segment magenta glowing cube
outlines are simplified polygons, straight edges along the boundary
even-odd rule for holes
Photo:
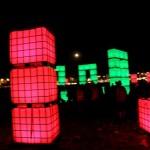
[[[140,128],[141,128],[149,133],[150,133],[150,98],[146,99],[142,99],[142,98],[138,100],[138,116],[139,124]]]
[[[147,76],[147,82],[150,82],[150,73],[148,71]]]
[[[131,74],[130,77],[131,82],[133,83],[137,83],[137,74]]]
[[[56,73],[55,69],[49,68],[45,66],[41,66],[43,67],[38,67],[32,68],[30,67],[28,68],[12,69],[10,73],[10,83],[11,95],[11,99],[13,103],[44,103],[53,101],[57,99],[58,92],[57,85],[57,80]]]
[[[58,105],[56,104],[49,107],[36,107],[26,108],[23,106],[17,108],[13,108],[12,111],[12,120],[13,136],[14,142],[20,143],[37,144],[51,144],[58,135],[60,132],[59,114]]]
[[[50,63],[55,64],[56,60],[55,47],[55,39],[54,35],[49,32],[45,27],[38,27],[38,28],[27,30],[16,31],[12,31],[10,34],[10,61],[13,65],[18,64],[36,62],[41,62],[45,61]]]

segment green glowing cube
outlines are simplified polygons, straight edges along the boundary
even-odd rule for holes
[[[120,68],[110,68],[109,71],[109,76],[112,77],[120,77]]]
[[[85,70],[85,66],[83,65],[78,65],[78,70]]]
[[[129,68],[128,61],[129,60],[120,60],[120,68]]]
[[[96,75],[97,77],[97,70],[90,70],[90,75]]]
[[[56,66],[56,71],[65,71],[65,66]]]
[[[95,64],[89,64],[89,69],[97,69],[97,65]]]
[[[63,77],[58,77],[58,83],[62,85],[63,84],[64,86],[65,82],[65,79],[67,78]]]
[[[68,101],[68,97],[67,94],[68,94],[67,90],[63,91],[60,91],[60,95],[61,99],[62,99],[67,102]]]
[[[79,76],[79,81],[86,81],[86,76]]]
[[[80,76],[86,76],[86,71],[84,70],[80,70],[78,71],[79,75]]]
[[[59,78],[60,76],[64,76],[65,78],[66,74],[63,70],[63,72],[61,71],[62,72],[59,71],[58,74]]]
[[[109,68],[116,67],[120,67],[120,60],[117,58],[111,58],[113,59],[108,59],[108,64]]]

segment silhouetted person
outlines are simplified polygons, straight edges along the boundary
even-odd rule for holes
[[[91,109],[91,105],[92,101],[91,103],[92,97],[93,92],[92,94],[93,90],[92,92],[92,84],[90,83],[86,83],[84,87],[84,95],[86,102],[85,106],[86,105],[85,107],[86,111],[85,109],[86,113],[86,115],[89,115],[87,116],[91,115],[92,110]]]
[[[138,93],[137,88],[138,88],[136,84],[131,83],[130,86],[131,84],[130,89],[130,93],[129,91],[127,106],[128,104],[128,114],[131,119],[137,120],[138,114]]]
[[[117,83],[116,81],[116,98],[117,106],[118,116],[120,120],[122,120],[126,118],[126,108],[127,94],[125,87],[121,85],[123,84],[121,82],[120,79]]]
[[[90,83],[86,83],[84,87],[84,94],[86,101],[90,102],[92,98],[92,86],[91,88],[92,84]]]
[[[70,112],[74,113],[72,114],[75,115],[77,114],[77,86],[75,85],[67,85],[68,97],[68,103],[70,108]]]

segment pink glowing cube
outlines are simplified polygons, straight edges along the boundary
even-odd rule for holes
[[[26,108],[23,106],[24,107],[13,108],[12,111],[12,122],[13,134],[13,138],[14,142],[18,143],[39,144],[50,144],[56,139],[60,132],[59,112],[57,103],[56,104],[49,107],[36,107]]]
[[[142,99],[142,98],[138,100],[138,119],[140,128],[141,128],[146,131],[150,133],[150,99]]]
[[[132,83],[137,83],[137,74],[131,74],[130,78]]]
[[[43,103],[50,102],[56,100],[58,95],[57,82],[56,72],[55,69],[46,67],[47,66],[44,66],[40,67],[31,68],[31,67],[28,68],[12,69],[10,73],[10,83],[11,95],[11,99],[13,103]]]
[[[10,33],[10,61],[13,65],[18,64],[36,62],[48,62],[54,64],[55,64],[56,60],[55,47],[55,38],[53,34],[48,31],[45,27],[40,27],[32,29],[29,30],[13,31]]]
[[[148,71],[147,76],[147,82],[150,82],[150,73]]]

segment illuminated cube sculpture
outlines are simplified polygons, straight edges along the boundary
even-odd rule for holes
[[[62,86],[66,85],[66,71],[65,66],[56,66],[56,70],[58,79],[58,86]],[[68,101],[68,97],[67,94],[68,96],[68,92],[65,88],[65,90],[63,89],[62,91],[62,89],[58,92],[60,92],[60,95],[61,99],[62,99],[67,102]]]
[[[110,85],[115,84],[116,81],[121,80],[123,86],[126,88],[128,94],[130,90],[130,79],[129,70],[128,57],[128,53],[124,51],[116,49],[110,49],[107,51],[108,61],[109,73],[110,81]]]
[[[150,98],[147,99],[141,98],[139,99],[138,100],[138,117],[139,127],[148,132],[149,134],[150,132]]]
[[[66,83],[66,71],[65,73],[66,69],[65,71],[65,66],[56,66],[56,70],[58,75],[57,74],[58,78],[58,84],[61,85],[65,85]]]
[[[21,105],[16,108],[13,108],[12,113],[12,119],[13,133],[14,141],[18,143],[41,143],[45,144],[48,143],[52,143],[59,133],[59,122],[58,109],[58,105],[56,104],[50,107],[46,107],[45,109],[44,105],[39,107],[34,105],[30,108],[27,108],[27,104],[26,106],[21,106]]]
[[[32,29],[19,31],[14,31],[10,33],[10,61],[14,67],[10,72],[10,78],[11,100],[15,104],[12,110],[12,118],[13,136],[14,142],[18,143],[37,144],[48,144],[52,143],[59,134],[60,125],[59,124],[59,112],[57,100],[58,96],[57,81],[57,77],[55,67],[56,58],[55,49],[55,37],[44,27],[40,27]]]
[[[13,103],[45,103],[53,101],[57,99],[57,95],[56,72],[54,69],[46,67],[47,66],[41,66],[43,67],[38,67],[32,68],[30,67],[26,68],[12,69],[10,73],[11,79],[11,98]]]
[[[88,70],[90,73],[90,77],[91,81],[93,81],[96,85],[98,83],[97,72],[97,65],[95,64],[85,64],[83,65],[78,65],[78,70],[79,80],[79,84],[86,84],[87,83],[87,79],[86,75],[87,75],[86,71]]]
[[[40,62],[44,62],[42,61],[48,62],[54,64],[56,63],[55,44],[55,39],[54,35],[49,32],[45,27],[40,27],[38,28],[26,30],[16,31],[12,31],[10,34],[10,62],[14,65],[25,63]]]

